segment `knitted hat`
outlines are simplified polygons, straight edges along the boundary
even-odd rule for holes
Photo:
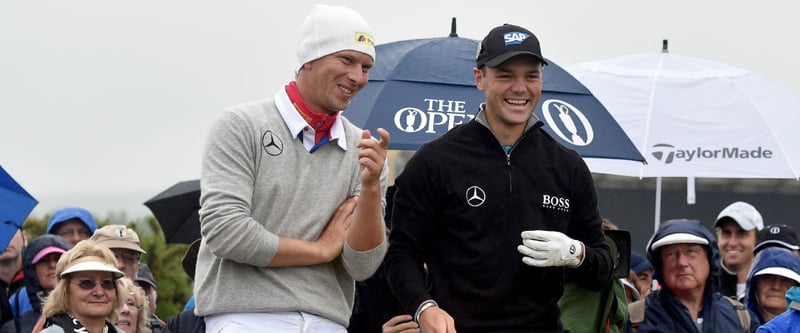
[[[352,50],[364,53],[375,59],[375,47],[372,35],[372,29],[365,19],[355,11],[349,8],[340,6],[331,6],[316,4],[306,18],[301,28],[297,52],[299,67],[311,61],[333,53],[345,50]]]

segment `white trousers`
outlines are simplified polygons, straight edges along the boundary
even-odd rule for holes
[[[308,313],[302,312],[274,312],[270,313],[232,313],[210,315],[205,317],[206,329],[206,333],[246,333],[259,332],[282,333],[346,333],[346,327],[329,319]]]

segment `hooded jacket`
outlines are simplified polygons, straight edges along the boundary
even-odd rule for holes
[[[757,329],[757,333],[790,333],[797,332],[797,328],[800,327],[800,287],[794,286],[788,290],[786,297],[788,305],[787,311]]]
[[[752,267],[748,275],[744,303],[750,311],[758,320],[760,324],[766,323],[759,310],[758,305],[757,288],[754,287],[754,274],[766,268],[775,267],[788,269],[800,275],[800,259],[794,253],[787,249],[776,247],[769,247],[760,251],[754,260]]]
[[[719,293],[719,252],[717,242],[713,234],[697,220],[680,219],[665,221],[647,243],[647,257],[654,267],[654,278],[662,283],[662,288],[654,292],[650,292],[646,298],[645,319],[638,328],[639,333],[654,332],[671,333],[675,332],[694,333],[728,333],[744,331],[733,305]],[[698,330],[687,309],[664,283],[662,268],[661,249],[652,250],[651,245],[657,241],[669,235],[677,233],[685,233],[700,237],[708,241],[706,248],[710,269],[705,285],[703,306],[701,313],[703,320],[702,331]],[[754,332],[758,325],[752,313],[749,332]],[[630,322],[626,321],[626,332],[630,332]]]
[[[53,246],[68,250],[72,247],[60,236],[49,234],[45,234],[31,241],[25,251],[23,259],[24,282],[24,286],[15,293],[10,296],[8,301],[14,315],[13,319],[6,322],[0,329],[0,333],[11,332],[30,332],[42,312],[42,305],[44,302],[44,294],[39,282],[36,270],[36,265],[32,264],[33,259],[42,249]],[[19,330],[16,328],[19,323]]]

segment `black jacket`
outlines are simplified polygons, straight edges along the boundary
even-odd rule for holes
[[[720,266],[719,274],[719,290],[722,295],[730,297],[741,301],[742,300],[737,298],[737,293],[738,275],[734,273],[730,273]],[[723,263],[720,260],[720,265]]]
[[[162,332],[169,333],[205,333],[205,326],[204,317],[194,315],[194,308],[191,308],[180,313],[170,318],[167,322]]]
[[[590,172],[579,155],[556,142],[541,128],[542,123],[533,116],[525,133],[508,155],[485,124],[485,117],[482,110],[474,120],[454,128],[439,138],[422,146],[410,160],[396,180],[390,244],[386,259],[390,286],[407,313],[414,314],[420,303],[427,299],[433,299],[454,318],[458,332],[517,331],[562,332],[557,303],[563,292],[565,267],[538,268],[525,265],[516,247],[521,244],[521,232],[527,230],[546,230],[559,231],[586,244],[584,263],[576,269],[579,285],[594,290],[604,288],[611,280],[612,264],[609,247],[602,232],[596,192]],[[430,293],[426,288],[423,263],[427,264],[431,285]]]

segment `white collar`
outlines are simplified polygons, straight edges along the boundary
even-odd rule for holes
[[[276,94],[274,99],[277,106],[278,110],[294,138],[297,139],[299,135],[304,134],[304,131],[308,124],[302,117],[291,102],[286,92],[286,88],[282,87]],[[331,141],[335,141],[340,148],[347,151],[347,143],[344,128],[341,119],[341,110],[340,113],[337,117],[330,130]],[[308,150],[314,144],[312,139],[310,143],[311,146],[306,146]],[[304,146],[306,141],[310,140],[304,140]]]

